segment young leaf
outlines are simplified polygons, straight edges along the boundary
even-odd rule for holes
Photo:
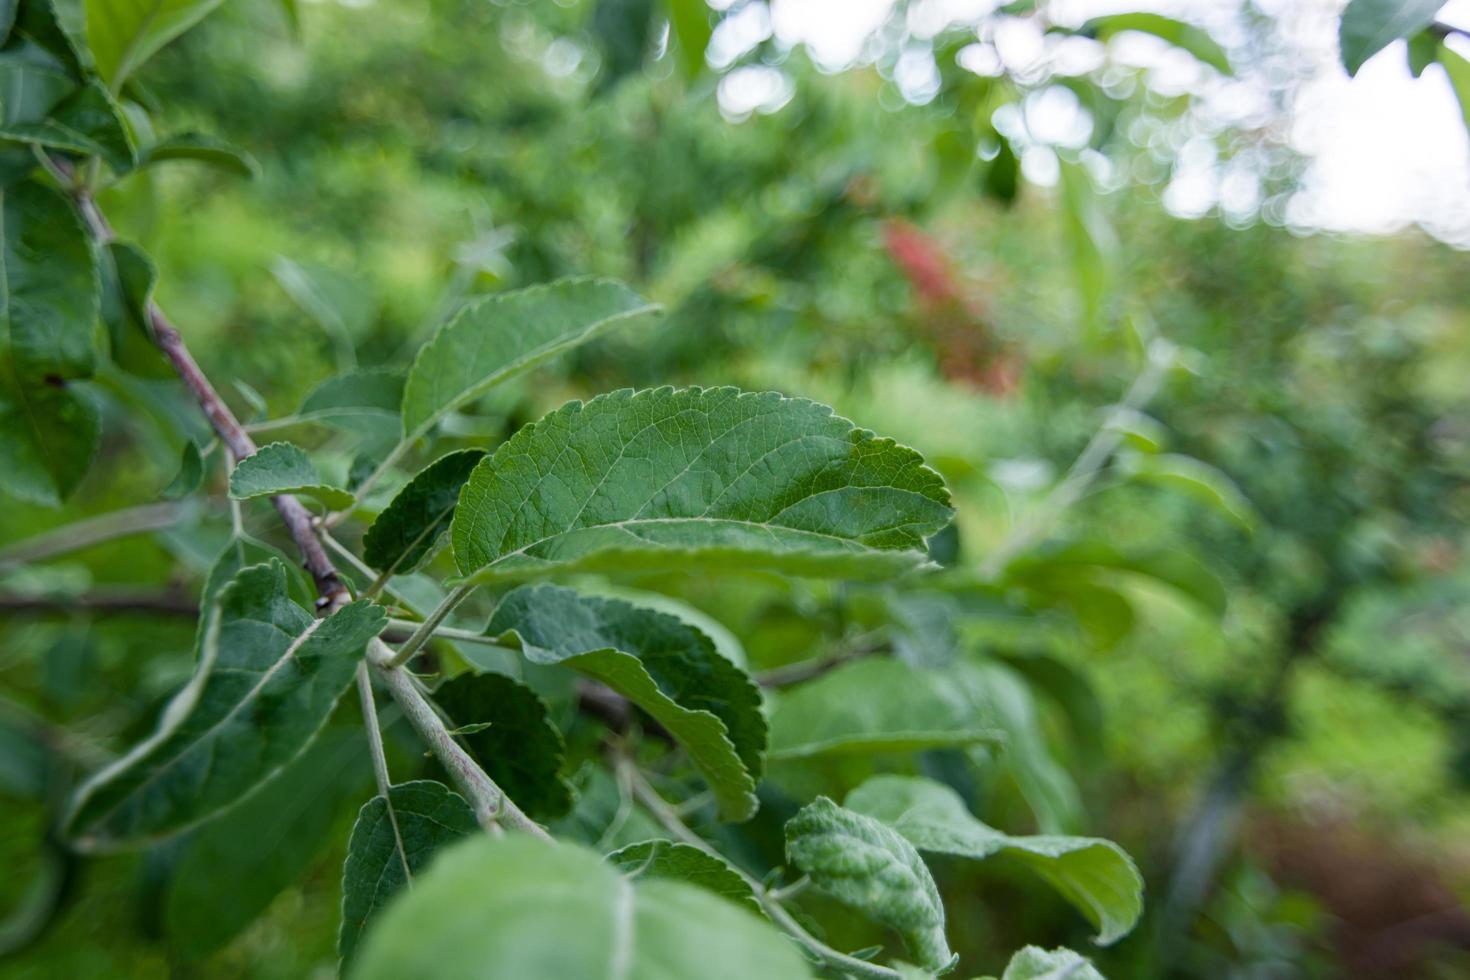
[[[91,394],[72,385],[60,387],[22,382],[15,378],[9,361],[0,357],[0,430],[6,434],[0,441],[0,488],[16,497],[44,505],[57,506],[72,493],[89,468],[100,441],[101,426],[99,411]]]
[[[781,696],[771,714],[770,759],[775,760],[799,759],[829,754],[904,751],[970,745],[981,742],[998,742],[1004,737],[992,718],[979,714],[972,701],[956,688],[944,673],[914,668],[895,659],[869,658],[838,668]]]
[[[404,375],[389,369],[362,369],[330,377],[309,393],[296,413],[298,417],[371,432],[390,429],[396,433],[404,385]]]
[[[1438,10],[1445,5],[1446,0],[1350,0],[1343,12],[1339,26],[1339,38],[1341,61],[1350,76],[1355,75],[1367,60],[1393,42],[1418,32],[1431,23]]]
[[[288,597],[285,567],[275,562],[245,568],[221,592],[205,623],[200,662],[193,678],[167,707],[156,733],[80,787],[66,821],[66,832],[83,850],[110,850],[160,839],[196,824],[230,806],[277,773],[310,743],[350,681],[363,648],[385,626],[385,610],[366,600],[351,603],[329,618],[317,619]]]
[[[0,295],[0,335],[8,335],[13,368],[20,383],[56,385],[59,381],[92,376],[96,361],[96,325],[99,313],[99,280],[94,254],[78,216],[64,197],[44,186],[28,180],[0,191],[0,275],[6,287]]]
[[[496,783],[531,816],[541,820],[563,816],[571,807],[571,790],[560,775],[565,753],[563,737],[549,719],[546,705],[532,689],[506,675],[493,673],[475,674],[464,673],[446,682],[433,692],[433,699],[461,729],[488,722],[488,727],[473,731],[462,731],[462,742]]]
[[[742,820],[755,813],[754,785],[762,773],[766,733],[759,692],[745,673],[717,653],[711,640],[692,625],[673,616],[613,599],[580,596],[573,590],[551,586],[517,588],[502,599],[485,631],[501,643],[518,646],[532,663],[565,664],[613,688],[653,716],[681,743],[713,790],[727,819]]]
[[[86,36],[100,75],[114,92],[119,91],[124,80],[159,49],[191,27],[221,4],[224,0],[85,0]]]
[[[102,284],[100,313],[107,330],[113,363],[136,376],[155,379],[175,377],[173,366],[156,344],[148,311],[157,279],[157,271],[152,262],[142,250],[131,244],[116,241],[108,243],[100,252],[99,262]]]
[[[953,958],[944,933],[944,909],[933,878],[912,845],[895,831],[873,819],[838,806],[827,797],[819,797],[785,824],[787,860],[811,878],[815,887],[898,932],[920,965],[932,970],[944,969]]]
[[[204,473],[203,459],[196,444],[191,440],[186,440],[183,446],[179,470],[170,483],[161,492],[160,496],[165,499],[175,500],[191,495],[202,484]]]
[[[823,405],[770,393],[742,393],[736,389],[662,388],[606,394],[587,403],[573,402],[518,432],[476,468],[462,494],[451,529],[455,557],[462,573],[474,581],[585,569],[744,567],[813,575],[886,576],[924,564],[924,539],[948,522],[952,513],[942,479],[911,450],[857,428]]]
[[[473,469],[486,454],[481,450],[462,450],[445,455],[424,469],[405,485],[369,528],[363,539],[363,559],[371,566],[387,574],[399,574],[413,572],[431,555],[451,522],[461,489]]]
[[[478,834],[446,851],[414,884],[414,888],[387,908],[356,956],[352,980],[399,980],[406,977],[433,977],[437,980],[479,980],[483,978],[698,977],[702,980],[748,980],[755,977],[798,980],[812,976],[796,946],[753,913],[695,886],[666,880],[630,881],[586,848],[509,833],[495,840]]]
[[[133,168],[137,152],[115,99],[99,82],[90,81],[54,106],[43,120],[25,123],[9,123],[0,127],[0,138],[21,141],[63,151],[99,157],[118,174]]]
[[[362,807],[351,835],[343,871],[342,919],[338,947],[344,973],[368,926],[390,900],[421,871],[441,848],[479,831],[474,813],[464,799],[436,781],[422,780],[391,786],[388,801],[378,795]]]
[[[648,319],[659,310],[620,284],[606,280],[568,279],[494,296],[464,308],[420,350],[410,371],[402,404],[404,438],[411,441],[427,433],[441,417],[485,393],[495,385],[566,350],[586,342],[611,326]]]
[[[1233,71],[1225,52],[1204,29],[1166,16],[1149,12],[1129,12],[1098,17],[1087,22],[1078,33],[1104,40],[1122,31],[1136,31],[1151,34],[1187,52],[1224,75],[1232,75]]]
[[[289,494],[312,496],[334,510],[350,507],[355,499],[350,492],[324,483],[305,452],[291,443],[277,442],[262,447],[253,455],[240,460],[230,475],[229,490],[231,498],[242,499]]]
[[[1438,58],[1446,72],[1457,97],[1467,130],[1470,130],[1470,61],[1452,49],[1446,44],[1441,42],[1438,49]]]
[[[631,844],[607,855],[606,860],[635,880],[664,879],[679,881],[698,886],[737,903],[747,904],[754,911],[761,910],[749,883],[720,858],[692,845],[667,840],[657,839]]]
[[[1160,485],[1186,493],[1213,507],[1243,530],[1253,532],[1259,520],[1255,507],[1230,477],[1220,470],[1196,458],[1180,454],[1133,455],[1120,458],[1118,465],[1124,476],[1130,479]]]
[[[137,165],[139,169],[161,162],[173,160],[191,160],[206,163],[218,169],[248,178],[258,177],[260,170],[259,164],[253,157],[244,151],[215,137],[203,133],[187,132],[163,139],[139,150]]]
[[[943,784],[919,777],[889,775],[873,777],[847,795],[845,807],[887,824],[920,850],[981,860],[994,854],[1006,854],[1033,870],[1087,917],[1099,931],[1097,942],[1106,945],[1131,931],[1142,911],[1142,878],[1129,856],[1116,845],[1103,839],[1062,836],[1007,836],[974,818],[959,795]]]
[[[1059,948],[1049,951],[1033,946],[1028,946],[1014,954],[1000,980],[1104,980],[1103,975],[1085,958],[1069,949]]]
[[[710,11],[706,0],[666,0],[670,24],[677,39],[684,73],[687,78],[695,78],[705,67],[705,52],[713,32],[710,20]]]
[[[222,947],[258,918],[276,896],[302,878],[327,847],[340,817],[372,779],[362,732],[346,728],[329,729],[279,775],[235,807],[201,827],[183,841],[167,883],[163,906],[163,924],[172,951],[187,959],[198,960]]]

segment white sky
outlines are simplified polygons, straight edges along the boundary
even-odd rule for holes
[[[1363,233],[1390,233],[1413,223],[1459,247],[1470,248],[1470,142],[1454,92],[1440,65],[1433,65],[1416,81],[1408,72],[1402,41],[1383,51],[1350,80],[1337,61],[1336,26],[1342,0],[1255,0],[1256,6],[1277,18],[1292,61],[1309,72],[1286,119],[1270,109],[1270,86],[1277,84],[1248,64],[1239,64],[1236,79],[1225,79],[1148,37],[1126,34],[1110,43],[1111,58],[1148,68],[1150,86],[1168,91],[1201,91],[1204,114],[1220,122],[1279,127],[1289,144],[1312,159],[1299,191],[1277,217],[1294,226]],[[709,48],[715,68],[727,67],[744,51],[772,35],[786,45],[804,44],[818,65],[836,70],[870,55],[895,0],[774,0],[748,3],[722,24]],[[1164,202],[1180,215],[1199,215],[1215,207],[1244,216],[1259,204],[1256,183],[1246,167],[1221,165],[1210,140],[1201,137],[1177,148],[1181,164]],[[1227,49],[1243,40],[1238,0],[1052,0],[1046,10],[1057,23],[1078,24],[1096,14],[1148,8],[1206,26]],[[1069,72],[1087,68],[1088,50],[1069,48],[1014,19],[971,51],[966,66],[984,72],[1005,68],[1024,80],[1028,69],[1071,61]],[[790,98],[790,85],[776,69],[753,65],[728,74],[721,85],[721,104],[734,116],[775,109]],[[1026,104],[1022,125],[1036,141],[1075,146],[1078,108],[1063,97],[1051,96]],[[907,27],[916,36],[932,35],[951,23],[976,21],[1000,5],[1000,0],[919,0],[911,7]],[[927,54],[901,57],[894,79],[911,99],[922,102],[937,80]],[[1023,156],[1028,177],[1045,183],[1056,165],[1048,148],[1041,146]],[[1450,0],[1438,17],[1456,26],[1470,26],[1470,0]],[[736,0],[711,0],[714,7],[730,8]]]

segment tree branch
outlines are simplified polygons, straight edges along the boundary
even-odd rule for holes
[[[190,597],[178,591],[166,590],[148,592],[135,590],[97,591],[79,595],[0,595],[0,610],[8,613],[42,615],[85,612],[128,613],[196,618],[199,612],[198,604]]]
[[[0,549],[0,568],[29,563],[90,547],[116,538],[159,530],[172,526],[191,512],[197,512],[197,505],[186,503],[155,503],[120,510],[79,521],[32,536]]]

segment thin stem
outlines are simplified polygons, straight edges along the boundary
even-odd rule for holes
[[[245,431],[253,435],[288,428],[314,420],[295,415],[288,415],[253,423],[249,423],[242,426]]]
[[[827,945],[807,931],[782,905],[778,897],[760,882],[735,865],[728,865],[750,886],[758,902],[771,921],[785,931],[812,956],[836,970],[861,980],[902,980],[902,975],[895,970],[849,956]],[[625,756],[617,756],[616,763],[619,776],[627,781],[635,798],[644,805],[675,839],[700,849],[728,864],[720,853],[685,824],[674,806],[666,801]]]
[[[378,661],[378,673],[416,731],[443,765],[471,805],[480,823],[486,830],[493,831],[501,824],[549,839],[547,832],[528,817],[457,743],[448,728],[406,671],[382,666],[382,658],[391,658],[392,652],[376,638],[370,645],[370,657]]]
[[[440,625],[433,630],[433,638],[467,643],[499,649],[512,653],[518,653],[519,651],[496,642],[496,638],[470,630]],[[423,622],[393,618],[388,620],[387,631],[397,634],[411,635],[423,627]]]
[[[388,661],[384,662],[381,666],[393,668],[400,667],[407,663],[429,639],[433,637],[442,622],[477,586],[473,584],[467,584],[456,587],[425,620],[409,638]]]
[[[353,504],[343,510],[328,515],[323,522],[328,529],[334,527],[347,517],[366,497],[368,492],[412,446],[412,440],[406,439],[397,443],[384,459],[355,489]]]
[[[198,617],[199,605],[190,597],[178,591],[109,590],[77,595],[34,596],[28,595],[0,595],[0,611],[13,614],[132,613],[160,616]]]
[[[356,684],[358,689],[365,731],[367,735],[374,774],[379,794],[383,798],[394,837],[396,849],[402,865],[406,881],[410,881],[412,876],[391,796],[391,782],[368,666],[365,660],[359,662],[356,671]]]
[[[77,522],[19,541],[0,550],[0,567],[29,563],[90,547],[117,538],[164,529],[172,526],[185,516],[197,510],[197,505],[190,503],[154,503],[120,510]]]
[[[1056,521],[1085,494],[1103,467],[1123,443],[1126,434],[1116,423],[1125,415],[1140,409],[1156,395],[1168,370],[1175,363],[1175,348],[1165,340],[1155,340],[1149,347],[1146,365],[1086,445],[1066,474],[1037,507],[1019,521],[1008,536],[981,564],[980,573],[983,578],[994,579],[1016,558],[1049,532]]]

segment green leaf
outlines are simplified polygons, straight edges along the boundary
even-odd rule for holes
[[[62,100],[41,121],[26,123],[9,123],[0,127],[0,138],[21,141],[67,152],[99,157],[115,171],[122,173],[132,168],[136,159],[136,151],[118,105],[106,88],[92,80]]]
[[[72,494],[89,468],[100,441],[101,425],[99,412],[92,394],[73,385],[28,384],[15,378],[10,360],[0,357],[0,430],[6,434],[0,441],[0,489],[18,498],[55,507]]]
[[[1436,60],[1441,39],[1432,30],[1422,30],[1409,37],[1407,47],[1407,60],[1411,75],[1415,78],[1421,77],[1424,70]]]
[[[375,368],[350,371],[327,379],[309,393],[296,413],[300,418],[337,424],[344,427],[380,429],[389,426],[396,432],[399,422],[399,407],[402,401],[405,378],[401,373],[391,369]]]
[[[1129,856],[1112,842],[1096,838],[1061,836],[1009,836],[973,818],[961,797],[947,786],[925,778],[887,775],[872,777],[848,795],[843,806],[889,825],[919,850],[980,860],[1002,853],[1031,868],[1088,918],[1099,931],[1097,942],[1108,945],[1130,932],[1142,912],[1142,878]]]
[[[281,287],[323,330],[336,346],[339,367],[347,368],[355,364],[355,343],[377,314],[377,304],[370,286],[359,279],[328,267],[279,256],[272,265],[272,273]]]
[[[695,78],[705,67],[705,52],[714,31],[710,21],[710,10],[705,0],[666,0],[669,18],[673,33],[677,39],[682,67],[687,78]]]
[[[444,847],[479,831],[474,814],[465,800],[438,782],[424,780],[395,785],[389,789],[389,800],[377,795],[362,807],[349,840],[342,882],[342,918],[338,947],[344,973],[370,922],[377,917],[387,902],[427,866],[431,858]]]
[[[184,160],[202,162],[224,171],[248,178],[259,177],[260,169],[258,162],[247,152],[213,136],[195,132],[185,132],[164,139],[139,150],[137,165],[139,169],[165,161]]]
[[[533,664],[564,664],[611,687],[654,717],[683,747],[711,787],[727,819],[744,820],[756,812],[755,784],[762,773],[766,731],[758,690],[745,673],[717,653],[711,640],[695,627],[671,615],[631,605],[620,600],[581,596],[569,589],[543,586],[518,588],[503,598],[485,630],[502,644],[517,646]]]
[[[329,729],[274,779],[226,813],[199,828],[183,842],[165,891],[163,921],[171,950],[188,959],[197,961],[225,945],[260,916],[279,893],[302,879],[327,848],[344,809],[371,779],[362,732],[348,729]]]
[[[635,880],[668,879],[698,886],[739,904],[744,904],[755,911],[761,910],[750,884],[726,862],[702,849],[688,844],[659,839],[633,843],[607,855],[606,860]]]
[[[1180,490],[1211,506],[1242,529],[1249,532],[1254,530],[1259,520],[1255,507],[1230,477],[1217,468],[1191,456],[1167,453],[1154,455],[1130,455],[1119,459],[1119,469],[1126,478]]]
[[[634,843],[666,836],[666,832],[647,811],[635,802],[626,788],[620,786],[604,766],[586,761],[572,778],[575,800],[573,808],[566,816],[550,824],[548,828],[556,838],[577,841],[601,850],[620,848]]]
[[[0,119],[6,126],[40,122],[51,109],[75,88],[75,83],[64,64],[41,46],[29,40],[18,40],[0,52],[0,90],[6,97],[0,101]],[[18,154],[25,158],[27,171],[34,167],[35,161],[29,150]]]
[[[1228,594],[1217,576],[1201,563],[1182,551],[1161,549],[1149,551],[1125,552],[1104,540],[1073,542],[1048,546],[1014,560],[1005,570],[1006,583],[1043,589],[1050,577],[1088,572],[1094,574],[1121,573],[1146,577],[1174,589],[1217,617],[1224,616],[1228,603]]]
[[[0,0],[0,44],[5,44],[15,23],[19,0]]]
[[[1069,949],[1059,948],[1049,951],[1033,946],[1028,946],[1014,954],[1000,980],[1104,980],[1103,975],[1085,958]]]
[[[620,284],[606,280],[569,279],[492,296],[464,308],[420,350],[409,373],[402,404],[404,438],[410,441],[426,434],[446,413],[460,408],[504,380],[591,339],[612,326],[647,320],[659,309]]]
[[[0,191],[0,285],[0,315],[8,338],[15,372],[20,382],[38,384],[90,377],[96,368],[96,327],[99,313],[99,278],[93,251],[79,217],[64,197],[39,183],[28,181]]]
[[[70,76],[78,81],[93,67],[92,55],[83,39],[86,32],[79,0],[23,0],[18,7],[12,32],[42,49],[63,65]]]
[[[541,820],[563,816],[571,807],[571,790],[560,774],[566,752],[562,735],[551,722],[544,701],[530,688],[506,675],[493,673],[475,674],[464,673],[446,682],[433,692],[433,699],[462,731],[461,740],[495,782],[532,817]],[[479,730],[467,730],[487,721],[489,726]]]
[[[1394,41],[1416,33],[1429,25],[1446,0],[1350,0],[1343,12],[1339,27],[1339,40],[1341,60],[1349,75],[1355,75],[1366,61]]]
[[[324,483],[305,451],[290,443],[276,442],[262,447],[253,455],[239,461],[230,476],[229,493],[232,498],[241,500],[284,494],[306,495],[316,498],[331,509],[344,509],[353,505],[354,497],[350,492]]]
[[[328,618],[318,620],[288,597],[285,567],[275,562],[245,568],[221,592],[206,622],[199,664],[194,677],[166,708],[156,733],[80,787],[66,821],[66,832],[82,850],[111,850],[168,837],[220,812],[278,773],[311,742],[351,679],[364,646],[385,626],[385,610],[367,600],[355,601]]]
[[[1088,21],[1078,33],[1104,40],[1122,31],[1137,31],[1153,35],[1185,51],[1225,75],[1232,75],[1233,71],[1225,52],[1204,29],[1160,14],[1145,12],[1132,12],[1099,17]]]
[[[166,44],[190,28],[221,4],[224,0],[85,0],[86,35],[100,75],[113,91],[118,91],[127,77]]]
[[[1445,68],[1460,105],[1466,128],[1470,131],[1470,61],[1453,50],[1442,41],[1438,50],[1438,59]]]
[[[606,394],[587,403],[573,402],[521,430],[478,466],[464,489],[452,528],[454,552],[461,572],[475,582],[556,571],[737,566],[812,575],[887,576],[925,564],[924,539],[948,522],[952,513],[943,480],[911,450],[857,428],[823,405],[770,393],[742,393],[736,389],[662,388]]]
[[[482,980],[486,978],[698,977],[702,980],[749,980],[753,978],[809,978],[811,974],[796,946],[760,917],[699,887],[665,880],[631,882],[587,848],[508,833],[494,840],[480,834],[445,851],[406,895],[389,906],[357,955],[353,980],[400,980],[407,977],[432,977],[436,980]]]
[[[404,486],[369,528],[363,539],[363,559],[371,566],[387,574],[409,573],[418,568],[431,556],[451,522],[461,489],[473,469],[486,454],[481,450],[463,450],[447,454],[425,468]]]
[[[174,500],[189,496],[199,488],[203,481],[204,471],[203,459],[197,446],[192,440],[186,440],[183,446],[179,471],[159,495],[165,499]]]
[[[1063,224],[1070,242],[1074,271],[1087,323],[1095,332],[1104,326],[1108,302],[1116,286],[1121,248],[1116,232],[1099,203],[1097,193],[1086,170],[1081,164],[1062,160],[1059,173],[1059,185]]]
[[[98,258],[102,281],[101,316],[107,328],[113,362],[129,373],[151,379],[172,378],[176,373],[172,365],[156,344],[148,311],[157,280],[156,268],[146,254],[134,245],[115,241],[107,244]]]
[[[288,571],[288,595],[299,605],[311,608],[316,597],[314,586],[298,563],[273,546],[245,534],[239,534],[231,537],[213,561],[200,596],[201,618],[207,616],[222,590],[246,567],[275,561]],[[201,642],[204,638],[202,632],[197,639]]]
[[[944,908],[934,881],[913,846],[895,831],[876,820],[841,807],[826,797],[819,797],[785,824],[787,860],[810,877],[815,887],[899,933],[918,964],[934,971],[947,967],[953,958],[944,933]]]
[[[1003,737],[991,718],[981,716],[962,691],[957,691],[944,673],[917,669],[894,659],[870,658],[845,665],[780,696],[770,716],[770,759],[775,760],[799,759],[829,754],[909,751],[996,742]]]

